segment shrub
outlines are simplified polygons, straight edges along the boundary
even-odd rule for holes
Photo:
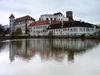
[[[18,34],[22,34],[22,32],[21,28],[17,28],[15,31],[15,33],[18,37]]]
[[[10,35],[11,38],[15,38],[13,37],[18,38],[22,37],[21,34],[22,36],[22,32],[21,28],[17,28],[14,33],[13,31]],[[21,37],[18,37],[19,36]]]
[[[54,36],[53,35],[53,32],[51,30],[48,35],[50,37]]]
[[[15,32],[11,32],[10,37],[12,38],[14,36]]]

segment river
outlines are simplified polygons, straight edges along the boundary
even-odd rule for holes
[[[0,41],[0,75],[100,75],[100,42],[99,40],[87,39],[51,39],[16,39],[14,40],[10,40]]]

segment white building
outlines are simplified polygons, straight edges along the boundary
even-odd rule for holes
[[[47,36],[49,32],[48,31],[47,29],[50,24],[57,24],[63,22],[61,21],[48,20],[42,20],[44,21],[39,21],[31,23],[28,28],[29,28],[29,34],[32,36]],[[64,22],[66,22],[65,20]]]
[[[94,34],[95,33],[100,31],[100,28],[98,26],[91,24],[77,21],[68,21],[70,22],[66,22],[62,24],[62,23],[57,24],[49,25],[47,29],[49,33],[50,31],[53,32],[53,36],[73,36],[80,35],[78,36],[83,35],[89,36]]]
[[[21,28],[23,33],[26,34],[27,34],[28,29],[28,25],[33,22],[36,22],[34,21],[36,20],[29,16],[29,15],[18,18],[15,19],[14,15],[12,13],[10,17],[9,16],[10,23],[9,21],[10,25],[10,32],[14,32],[16,29],[16,28],[20,27]]]
[[[68,18],[63,15],[62,13],[58,12],[59,13],[49,14],[45,14],[41,15],[39,19],[40,21],[47,20],[52,20],[63,21],[61,20],[65,21],[68,21]]]
[[[40,21],[34,22],[29,25],[29,30],[30,30],[29,34],[32,36],[48,36],[48,35],[51,31],[53,34],[53,36],[79,36],[83,35],[88,36],[93,35],[95,33],[100,31],[100,28],[97,26],[92,24],[76,21],[69,21],[61,22],[63,21],[58,21],[58,24],[57,21],[55,21],[51,20],[53,21],[48,20],[50,21],[46,20],[44,21]],[[57,23],[52,23],[55,22]]]

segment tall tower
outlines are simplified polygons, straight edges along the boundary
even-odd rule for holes
[[[68,21],[73,21],[73,12],[71,11],[67,11],[66,13],[66,17],[70,20]]]
[[[11,14],[9,18],[9,22],[10,28],[10,33],[15,31],[15,25],[14,27],[15,18],[13,14]]]

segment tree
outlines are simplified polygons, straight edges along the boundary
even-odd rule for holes
[[[2,24],[0,24],[0,33],[1,35],[4,30]]]
[[[7,30],[5,30],[5,34],[8,34],[10,29],[11,28],[7,28]]]
[[[17,28],[14,33],[13,31],[10,35],[11,38],[17,37],[15,38],[20,38],[22,36],[18,37],[19,33],[21,36],[22,32],[21,28]]]
[[[48,36],[51,37],[53,36],[53,31],[49,31],[49,32]]]
[[[17,35],[22,34],[22,32],[21,28],[17,28],[15,31],[15,35],[19,36]]]

